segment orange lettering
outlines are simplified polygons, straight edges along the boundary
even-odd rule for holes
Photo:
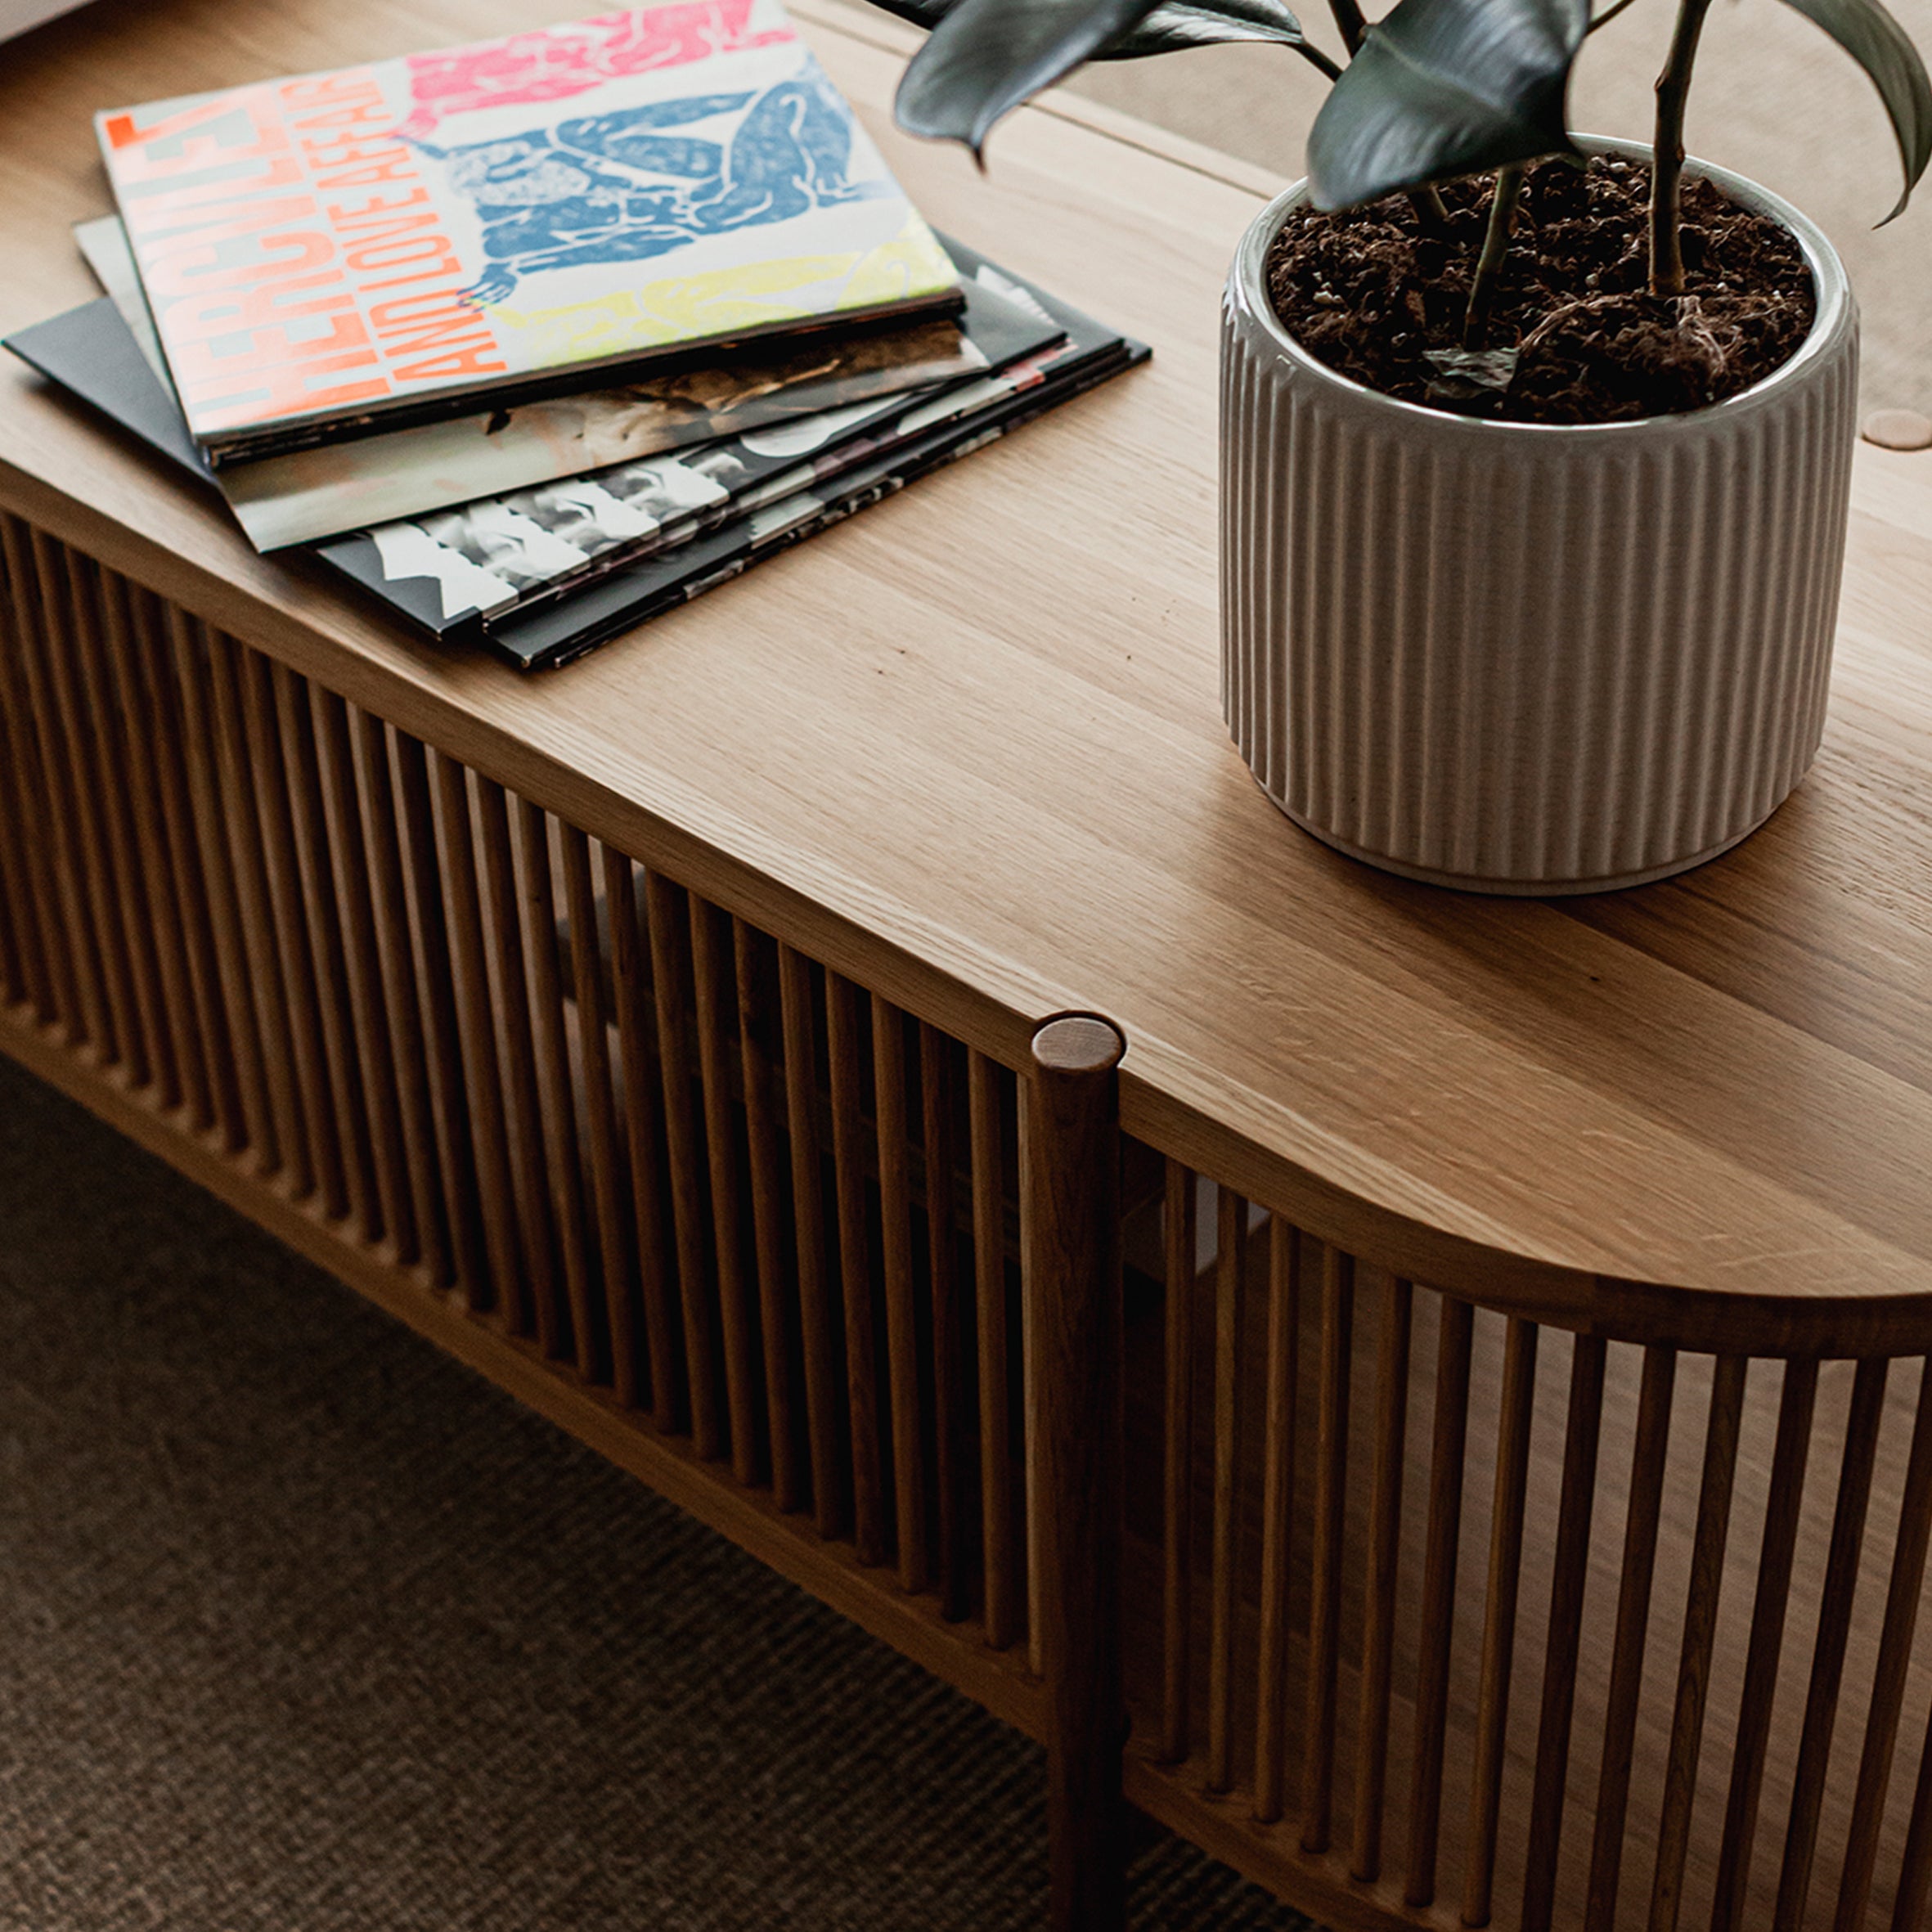
[[[248,348],[226,353],[217,353],[209,344],[222,337],[219,333],[207,339],[177,344],[170,363],[176,374],[200,395],[235,390],[238,379],[270,378],[285,370],[299,379],[332,370],[374,366],[377,360],[359,317],[351,313],[333,317],[329,335],[298,342],[288,341],[285,330],[277,325],[250,330]]]
[[[211,164],[270,157],[286,151],[290,144],[265,90],[254,88],[199,102],[146,128],[137,126],[131,112],[101,116],[98,124],[104,144],[114,157],[115,181],[121,190],[191,173]],[[222,138],[222,129],[238,116],[245,121],[249,139]]]
[[[460,272],[464,264],[452,250],[436,262],[412,274],[393,276],[362,284],[362,292],[366,294],[379,290],[410,284],[428,279],[438,279],[445,275]]]
[[[198,246],[220,240],[248,235],[278,224],[312,220],[317,211],[314,197],[305,195],[253,203],[245,200],[218,205],[211,204],[203,218],[174,224],[156,236],[143,225],[142,235],[155,242],[154,254],[163,257],[174,248]]]
[[[354,299],[344,291],[298,302],[287,299],[302,290],[339,285],[341,276],[332,274],[277,283],[214,299],[198,290],[176,299],[164,311],[164,326],[170,339],[182,343],[211,341],[224,336],[276,329],[297,317],[352,308]],[[340,331],[345,321],[354,321],[357,341],[366,342],[368,335],[358,320],[339,317],[332,326]],[[292,353],[302,353],[303,345],[296,344]]]
[[[365,104],[339,108],[330,111],[304,116],[292,124],[299,130],[352,128],[373,123],[393,122],[396,116],[379,95]]]
[[[438,231],[425,235],[375,241],[354,247],[346,255],[347,266],[355,272],[379,272],[403,268],[439,258],[449,252],[448,242]],[[422,218],[433,224],[435,216]]]
[[[359,250],[384,245],[411,234],[419,235],[426,228],[434,231],[439,228],[440,217],[434,211],[421,213],[394,217],[388,220],[352,224],[344,235],[344,245]]]
[[[303,145],[311,166],[317,171],[331,170],[359,163],[403,158],[408,151],[389,139],[359,144],[353,139],[332,138],[317,141],[305,141]]]
[[[394,151],[395,159],[384,165],[358,168],[317,177],[317,185],[320,190],[330,191],[346,187],[371,186],[384,182],[407,182],[416,178],[407,151],[398,147]]]
[[[278,283],[332,262],[335,245],[326,234],[312,231],[266,236],[261,240],[262,258],[222,268],[222,252],[209,245],[177,250],[153,262],[144,272],[149,291],[163,298],[195,296],[218,290],[248,287],[256,283]],[[324,276],[307,277],[301,285],[339,282],[344,279],[339,270]],[[294,255],[269,256],[267,250],[293,247],[300,252]]]
[[[389,357],[418,353],[430,348],[469,342],[474,337],[482,319],[478,310],[457,291],[441,291],[389,300],[371,307],[368,317]]]
[[[369,311],[370,320],[379,335],[386,335],[395,330],[454,313],[475,314],[477,311],[461,290],[453,289],[393,299],[371,306]]]
[[[226,95],[199,101],[146,128],[137,128],[131,111],[103,115],[99,124],[110,147],[118,151],[141,143],[171,139],[202,128],[232,113],[240,103]]]
[[[407,330],[395,329],[382,334],[384,355],[389,358],[418,354],[432,348],[452,348],[492,345],[493,339],[487,330],[479,330],[479,317],[468,308],[454,308],[421,319]]]
[[[235,427],[285,416],[303,416],[335,407],[381,398],[391,393],[390,382],[380,374],[358,381],[324,389],[310,389],[309,380],[326,370],[363,367],[374,358],[366,355],[342,357],[339,362],[272,371],[245,396],[224,407],[220,387],[195,393],[191,399],[200,430]]]
[[[496,348],[492,341],[465,350],[446,353],[420,363],[398,367],[393,373],[398,382],[423,381],[465,375],[482,375],[506,372],[508,365],[501,358],[487,361],[479,359],[490,354]]]
[[[277,92],[291,109],[324,106],[381,98],[380,89],[371,70],[367,68],[295,79],[281,83]]]
[[[392,199],[376,195],[366,197],[359,204],[330,204],[326,211],[329,219],[340,228],[355,225],[367,218],[427,203],[429,198],[427,188],[419,186],[407,195]]]

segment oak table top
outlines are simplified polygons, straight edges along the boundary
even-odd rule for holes
[[[1737,1298],[1765,1320],[1822,1297],[1922,1324],[1932,1306],[1932,456],[1861,449],[1830,724],[1815,771],[1763,832],[1679,881],[1567,903],[1476,899],[1386,878],[1326,851],[1265,802],[1229,743],[1219,712],[1215,554],[1217,301],[1234,242],[1274,183],[1260,172],[1061,96],[1004,125],[983,180],[964,155],[896,136],[888,103],[910,37],[883,16],[805,0],[807,35],[935,222],[1154,347],[1152,364],[564,672],[529,680],[479,658],[427,649],[300,564],[266,561],[152,461],[0,362],[0,503],[603,835],[676,859],[681,876],[991,1049],[1018,1057],[1033,1019],[1072,1008],[1108,1013],[1126,1034],[1123,1117],[1203,1167],[1346,1229],[1351,1196],[1410,1232],[1412,1252],[1575,1323],[1644,1308],[1660,1333],[1683,1310]],[[532,14],[503,0],[357,0],[285,10],[240,0],[174,0],[134,10],[103,2],[0,52],[0,200],[7,241],[0,331],[92,296],[68,227],[108,206],[88,123],[90,110],[511,30]]]

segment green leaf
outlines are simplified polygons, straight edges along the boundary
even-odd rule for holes
[[[1090,58],[1110,60],[1143,57],[1199,47],[1235,42],[1264,42],[1296,47],[1305,43],[1297,16],[1278,0],[1167,0],[1121,38],[1100,47]],[[956,9],[961,0],[873,0],[882,9],[929,30]]]
[[[1932,86],[1924,62],[1904,29],[1878,0],[1787,0],[1787,3],[1818,25],[1858,61],[1876,85],[1893,124],[1906,177],[1903,192],[1885,220],[1889,222],[1903,210],[1932,158]]]
[[[1310,129],[1307,154],[1314,205],[1334,210],[1428,184],[1560,153],[1573,153],[1564,115],[1569,72],[1588,25],[1589,0],[1403,0],[1373,27],[1329,94]]]
[[[898,89],[894,109],[898,124],[911,134],[964,142],[978,155],[992,127],[1006,114],[1134,29],[1155,11],[1157,0],[958,0],[945,14],[909,65]]]
[[[1136,30],[1103,48],[1096,57],[1102,59],[1136,58],[1204,46],[1237,42],[1261,42],[1293,46],[1302,45],[1305,38],[1296,16],[1277,0],[1216,0],[1215,4],[1201,3],[1201,0],[1172,0],[1158,7]]]

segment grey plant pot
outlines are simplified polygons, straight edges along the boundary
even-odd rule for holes
[[[1717,856],[1764,822],[1807,772],[1822,735],[1840,586],[1855,428],[1857,314],[1842,265],[1822,231],[1792,208],[1746,179],[1695,161],[1688,168],[1792,229],[1805,252],[1817,291],[1815,327],[1792,359],[1751,389],[1706,411],[1620,424],[1561,427],[1476,421],[1392,399],[1337,375],[1304,351],[1274,315],[1262,280],[1268,247],[1306,184],[1294,186],[1256,218],[1237,252],[1222,311],[1223,708],[1236,743],[1267,795],[1300,826],[1346,853],[1397,874],[1475,892],[1580,894],[1656,880]],[[1588,149],[1648,159],[1635,144],[1589,140]]]

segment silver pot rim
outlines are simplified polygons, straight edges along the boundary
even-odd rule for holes
[[[1799,348],[1775,370],[1738,394],[1705,408],[1608,422],[1567,425],[1509,422],[1471,417],[1386,395],[1337,371],[1313,356],[1281,322],[1266,292],[1265,259],[1284,219],[1307,195],[1306,178],[1293,183],[1261,209],[1244,234],[1235,254],[1229,288],[1251,323],[1268,336],[1290,362],[1309,377],[1410,417],[1438,434],[1534,440],[1555,436],[1584,436],[1611,439],[1669,434],[1674,426],[1706,422],[1722,414],[1739,415],[1776,404],[1782,391],[1803,380],[1855,324],[1855,305],[1843,263],[1824,231],[1801,211],[1749,177],[1698,159],[1686,158],[1686,174],[1710,181],[1741,205],[1778,221],[1796,238],[1812,275],[1817,307],[1813,326]],[[1649,160],[1648,143],[1579,133],[1572,138],[1584,152]]]

